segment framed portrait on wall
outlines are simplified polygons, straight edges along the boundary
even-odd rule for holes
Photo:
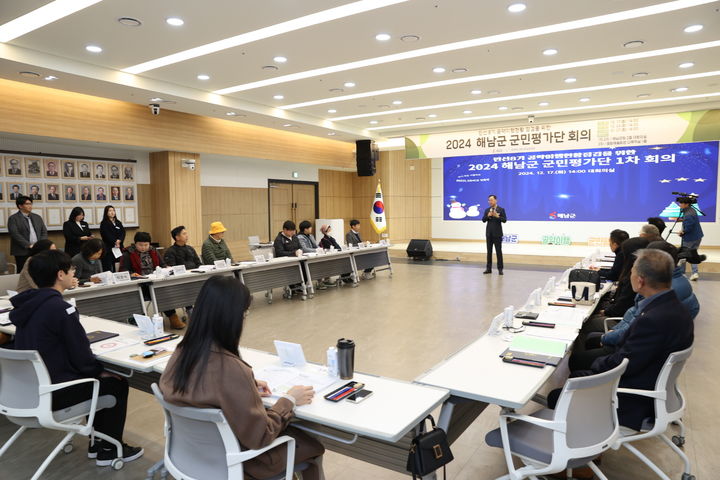
[[[22,157],[16,156],[5,156],[5,172],[6,176],[13,177],[19,177],[23,176],[23,170]]]
[[[45,177],[48,178],[59,178],[59,164],[58,160],[50,158],[51,159],[44,159]]]
[[[129,164],[125,164],[123,167],[123,175],[122,179],[128,181],[134,181],[135,179],[135,169],[134,165]]]
[[[38,158],[29,157],[25,157],[25,166],[26,176],[31,178],[42,177],[42,160]]]
[[[128,225],[135,224],[137,223],[135,207],[126,207],[123,209],[124,213],[124,217],[122,221]]]
[[[24,183],[8,182],[7,186],[8,192],[8,200],[13,202],[19,198],[20,196],[25,194],[25,187]]]
[[[107,191],[108,189],[106,185],[96,185],[95,188],[95,199],[96,201],[105,202],[107,201]]]
[[[117,185],[111,185],[110,188],[110,201],[115,202],[120,202],[122,197],[121,192],[121,187]]]
[[[74,202],[78,200],[78,194],[77,189],[78,189],[77,185],[71,184],[63,184],[63,197],[66,202],[70,201]]]
[[[84,220],[89,224],[87,225],[93,225],[97,223],[94,221],[95,217],[95,213],[94,208],[90,207],[83,209],[85,214]]]
[[[34,202],[43,201],[43,193],[42,188],[43,184],[31,182],[27,186],[28,189],[27,194]]]
[[[8,217],[18,212],[19,210],[17,207],[13,206],[14,207],[9,207],[4,211],[8,212],[6,214],[6,218],[10,218]]]
[[[96,180],[103,180],[107,179],[107,163],[93,162],[93,178]]]
[[[70,219],[70,216],[72,211],[74,207],[64,207],[63,210],[63,215],[62,220],[64,221]]]
[[[0,208],[0,228],[4,228],[7,227],[7,220],[6,213],[5,209]]]
[[[42,217],[44,221],[44,219],[45,219],[44,208],[40,207],[35,207],[34,205],[32,212]]]
[[[62,160],[62,177],[66,179],[72,179],[76,178],[76,162],[72,160]]]
[[[46,207],[45,210],[46,214],[45,221],[48,226],[62,226],[63,223],[62,210],[60,207]]]
[[[79,200],[83,202],[91,202],[93,198],[93,190],[91,185],[81,185],[79,187],[80,192],[79,190],[80,197],[79,195]]]
[[[45,185],[45,201],[50,202],[56,202],[60,201],[61,193],[59,184],[50,183]],[[74,193],[74,188],[73,191]]]
[[[99,223],[103,220],[104,214],[104,208],[106,207],[96,207],[95,210],[95,217],[97,224],[101,224]]]
[[[124,190],[123,195],[125,201],[134,201],[135,199],[135,190],[133,186],[124,186]]]
[[[122,172],[121,167],[119,164],[109,164],[109,179],[112,180],[117,181],[121,180],[121,176]]]
[[[77,166],[78,170],[78,178],[83,179],[88,179],[92,178],[91,166],[91,162],[85,161],[80,161]]]

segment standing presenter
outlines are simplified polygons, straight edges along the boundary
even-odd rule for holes
[[[485,209],[482,221],[486,224],[487,260],[486,270],[482,273],[490,275],[492,268],[492,251],[494,246],[496,250],[498,270],[499,275],[503,275],[502,237],[503,235],[502,223],[507,221],[505,209],[497,205],[497,199],[496,195],[489,195],[488,200],[489,207]]]

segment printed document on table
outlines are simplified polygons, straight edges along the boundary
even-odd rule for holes
[[[545,321],[554,323],[559,326],[567,326],[576,328],[580,328],[582,326],[583,318],[585,312],[575,310],[577,308],[556,306],[550,306],[542,311],[537,321]]]
[[[255,377],[268,383],[273,395],[278,396],[286,393],[291,388],[296,385],[312,386],[316,393],[321,392],[339,381],[337,377],[332,377],[322,370],[308,369],[300,369],[276,366],[268,366],[254,371]]]

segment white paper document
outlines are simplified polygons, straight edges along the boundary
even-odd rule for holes
[[[567,326],[575,328],[581,328],[585,311],[576,311],[577,308],[553,306],[550,306],[541,313],[537,320],[541,322],[545,321],[554,323],[559,326]]]
[[[297,385],[312,386],[317,394],[339,381],[337,377],[332,377],[322,370],[312,368],[300,369],[276,366],[270,366],[254,371],[256,379],[266,381],[273,395],[279,396],[286,393],[291,388]]]
[[[132,337],[114,337],[109,339],[91,344],[91,349],[94,355],[101,355],[116,350],[140,343],[140,339]]]

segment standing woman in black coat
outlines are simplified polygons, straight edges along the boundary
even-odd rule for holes
[[[100,230],[102,239],[105,245],[105,253],[102,260],[104,271],[115,271],[115,257],[112,251],[113,248],[119,248],[122,250],[126,232],[124,227],[116,215],[116,211],[112,205],[107,205],[104,210],[103,218],[100,224]]]
[[[85,214],[83,208],[76,207],[72,209],[69,219],[63,225],[63,233],[66,241],[65,246],[65,252],[72,257],[80,252],[82,244],[93,237],[89,227],[88,223],[84,221]]]

